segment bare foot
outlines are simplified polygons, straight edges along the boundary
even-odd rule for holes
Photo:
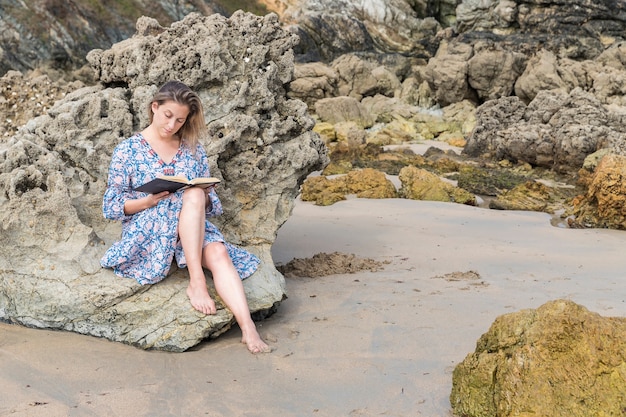
[[[246,344],[249,351],[254,354],[261,353],[270,353],[272,350],[270,346],[269,346],[262,340],[255,327],[247,331],[242,331],[242,338],[241,342]]]
[[[210,296],[207,289],[206,285],[194,286],[190,284],[187,289],[186,292],[193,307],[200,312],[204,314],[211,315],[216,313],[216,306],[214,300]]]

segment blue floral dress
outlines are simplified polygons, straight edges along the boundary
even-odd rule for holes
[[[113,268],[116,275],[133,278],[141,284],[153,284],[166,278],[175,257],[178,267],[186,268],[186,261],[178,235],[178,222],[182,204],[182,195],[184,191],[180,190],[162,200],[154,207],[146,209],[132,215],[124,215],[124,204],[126,200],[140,198],[146,194],[133,189],[161,175],[181,175],[191,178],[210,176],[206,151],[199,144],[194,155],[186,145],[181,145],[176,155],[170,163],[165,163],[151,147],[141,134],[137,133],[121,143],[115,148],[109,170],[107,187],[103,199],[103,213],[105,218],[122,221],[122,239],[113,244],[106,252],[101,260],[101,265],[106,268]],[[241,278],[246,278],[256,271],[261,262],[255,255],[237,246],[227,243],[218,228],[206,219],[204,245],[213,242],[223,242]],[[206,217],[221,215],[223,211],[221,203],[216,192],[212,189],[209,195],[212,204],[207,208]]]

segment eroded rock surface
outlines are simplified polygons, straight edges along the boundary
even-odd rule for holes
[[[609,154],[602,157],[592,173],[581,174],[581,178],[585,178],[587,188],[586,193],[579,196],[574,200],[573,212],[575,216],[569,220],[572,227],[596,227],[626,230],[626,156]]]
[[[625,146],[622,138],[626,128],[623,113],[603,104],[589,92],[577,88],[568,93],[556,90],[543,90],[527,105],[519,98],[515,96],[488,101],[477,109],[476,118],[476,127],[469,136],[464,152],[472,156],[486,156],[499,160],[506,159],[516,162],[525,162],[535,166],[544,167],[564,172],[578,170],[583,164],[585,157],[603,148],[611,149],[614,153],[623,154]]]

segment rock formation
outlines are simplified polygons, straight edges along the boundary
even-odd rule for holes
[[[231,313],[222,307],[216,316],[205,316],[193,310],[185,296],[187,273],[179,270],[159,284],[142,287],[133,280],[120,278],[99,267],[99,260],[110,243],[120,237],[120,224],[103,219],[101,205],[111,154],[116,144],[147,124],[147,104],[158,86],[171,79],[181,80],[197,91],[204,103],[210,137],[203,142],[210,159],[212,175],[223,179],[219,191],[226,215],[215,220],[229,241],[247,247],[262,259],[262,268],[244,282],[252,311],[261,316],[271,312],[285,296],[284,279],[274,267],[269,250],[279,228],[288,219],[301,183],[309,173],[327,164],[326,147],[312,130],[314,123],[303,102],[286,98],[285,86],[291,81],[294,66],[293,49],[298,39],[281,28],[275,14],[263,17],[237,12],[231,18],[193,14],[167,28],[148,18],[138,20],[136,35],[105,50],[92,50],[87,57],[99,80],[98,84],[73,91],[57,102],[47,113],[30,121],[0,147],[0,233],[3,243],[0,255],[0,319],[28,326],[66,330],[102,337],[146,348],[182,351],[229,328],[234,321]]]
[[[600,157],[599,163],[589,172],[583,167],[580,177],[586,184],[586,193],[574,200],[572,216],[569,220],[571,227],[584,227],[607,228],[626,230],[626,180],[626,156],[609,154]]]
[[[140,0],[130,0],[123,2],[61,1],[27,2],[10,0],[0,3],[0,49],[0,74],[4,74],[10,70],[25,71],[35,69],[42,66],[65,70],[72,70],[84,65],[86,53],[95,48],[109,48],[112,44],[128,38],[133,35],[135,22],[139,16],[149,16],[159,20],[161,24],[168,25],[183,18],[191,12],[199,12],[207,15],[215,13],[224,13],[223,9],[215,4],[211,5],[204,2],[183,2],[168,0],[156,0],[147,4]]]
[[[536,309],[524,310],[498,317],[487,332],[478,340],[475,352],[470,354],[453,371],[453,385],[450,399],[455,415],[473,417],[547,416],[556,417],[620,416],[626,408],[626,318],[602,317],[568,300],[556,300],[547,303]]]
[[[623,113],[617,112],[604,105],[590,93],[577,88],[568,93],[556,90],[540,90],[527,107],[522,100],[515,96],[488,101],[476,110],[476,127],[469,136],[464,152],[473,156],[486,156],[499,160],[506,159],[516,162],[525,162],[535,166],[545,167],[559,171],[574,172],[582,167],[585,157],[605,147],[616,153],[623,153],[625,148],[623,136],[626,131]]]
[[[387,53],[398,53],[411,56],[431,57],[434,52],[434,37],[441,28],[440,22],[429,16],[425,2],[411,2],[403,0],[372,0],[365,2],[345,0],[335,1],[303,0],[286,9],[282,19],[289,24],[288,29],[299,35],[303,40],[302,46],[295,51],[300,53],[299,61],[303,62],[323,60],[327,62],[347,53],[377,51]]]
[[[445,182],[436,175],[424,169],[417,168],[413,166],[408,166],[403,168],[399,173],[399,178],[402,183],[400,193],[406,198],[420,200],[451,202],[470,205],[476,205],[476,199],[474,195],[467,191]]]

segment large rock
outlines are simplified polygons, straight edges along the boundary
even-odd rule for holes
[[[345,96],[317,100],[315,104],[315,112],[322,122],[327,122],[333,124],[346,121],[353,121],[363,128],[371,127],[373,123],[372,117],[365,109],[357,99]]]
[[[473,50],[472,46],[464,43],[456,42],[442,42],[435,57],[431,58],[423,71],[423,78],[428,84],[430,88],[434,93],[436,101],[443,107],[453,103],[461,101],[471,94],[469,89],[468,78],[469,61],[473,54]]]
[[[166,25],[181,19],[190,12],[199,12],[206,15],[216,13],[225,14],[224,10],[214,2],[196,2],[172,0],[159,0],[148,2],[141,0],[126,0],[122,2],[108,2],[104,5],[86,0],[25,2],[17,0],[0,1],[0,34],[0,76],[11,70],[26,71],[42,66],[50,66],[60,69],[71,69],[85,65],[85,55],[94,48],[108,48],[114,43],[133,36],[135,20],[141,16],[149,16],[159,20],[162,24]]]
[[[302,101],[286,99],[285,87],[293,75],[293,48],[298,39],[280,28],[275,14],[261,17],[239,12],[228,18],[218,15],[204,17],[194,13],[166,29],[146,17],[137,21],[138,34],[105,50],[93,50],[87,57],[100,78],[98,85],[74,91],[55,104],[48,113],[31,121],[0,147],[0,234],[3,243],[0,254],[0,319],[29,326],[73,331],[149,348],[182,351],[209,337],[217,336],[235,323],[232,314],[222,307],[216,316],[205,316],[195,311],[186,299],[187,271],[177,271],[157,285],[141,286],[131,279],[120,278],[99,267],[99,260],[108,246],[120,236],[120,224],[103,219],[101,205],[111,155],[115,145],[147,124],[146,108],[157,87],[171,79],[181,80],[197,91],[204,103],[210,137],[204,141],[213,175],[224,180],[218,191],[226,214],[215,220],[230,242],[246,247],[262,259],[262,267],[244,283],[251,309],[258,317],[272,311],[286,295],[283,276],[273,266],[270,250],[278,229],[288,219],[301,183],[309,173],[327,164],[326,146],[312,130],[314,123]]]
[[[469,192],[453,185],[445,181],[436,175],[424,169],[418,168],[414,166],[406,166],[401,169],[399,173],[399,178],[401,182],[401,187],[399,193],[402,197],[417,200],[452,202],[469,205],[476,205],[476,197]]]
[[[581,170],[581,179],[585,179],[586,193],[574,199],[573,213],[576,219],[570,219],[570,225],[576,227],[585,227],[608,228],[626,230],[626,156],[608,154],[602,157],[592,173],[585,174],[585,169]]]
[[[470,59],[468,63],[468,83],[476,92],[479,99],[484,101],[509,96],[513,91],[515,83],[518,78],[522,73],[525,67],[527,59],[525,55],[521,53],[503,50],[489,42],[478,42],[474,46],[474,54]]]
[[[401,53],[402,55],[427,57],[432,56],[437,45],[436,34],[442,27],[433,17],[428,16],[429,10],[425,1],[392,0],[370,0],[366,1],[342,0],[300,0],[289,6],[281,18],[290,24],[289,30],[297,33],[303,40],[302,47],[297,49],[300,62],[323,60],[329,62],[341,55],[352,52],[369,52],[378,51],[386,53]]]
[[[602,317],[568,300],[556,300],[547,303],[535,310],[524,310],[498,317],[487,332],[478,340],[475,352],[468,355],[454,370],[450,400],[455,415],[467,417],[522,417],[539,416],[562,417],[622,416],[626,406],[626,318]]]
[[[314,201],[316,205],[330,205],[342,200],[346,200],[347,195],[353,194],[360,198],[369,198],[376,199],[397,197],[397,192],[393,183],[386,177],[385,173],[371,168],[365,168],[361,170],[353,170],[344,175],[333,178],[329,178],[325,176],[313,176],[308,178],[303,185],[301,197],[302,201]]]
[[[556,90],[542,91],[526,106],[518,97],[507,97],[489,101],[480,106],[476,113],[476,126],[468,139],[464,152],[471,156],[488,156],[499,160],[506,159],[565,172],[574,172],[581,168],[585,157],[602,148],[614,149],[616,153],[624,152],[623,135],[626,128],[621,113],[601,103],[590,93],[577,88],[568,93]]]
[[[364,97],[380,94],[391,97],[393,97],[396,90],[400,89],[400,82],[397,76],[383,65],[379,63],[373,63],[352,54],[346,54],[332,62],[332,66],[339,76],[337,94],[354,97],[360,100]]]
[[[559,90],[568,93],[570,89],[559,73],[559,68],[556,56],[548,50],[542,50],[530,60],[524,72],[520,77],[515,84],[515,92],[517,96],[527,103],[533,100],[539,91],[550,90]]]
[[[515,0],[463,0],[456,9],[457,29],[460,33],[473,32],[484,38],[486,33],[492,33],[501,36],[511,36],[516,39],[511,43],[519,45],[524,43],[540,46],[574,59],[592,59],[602,52],[605,46],[623,39],[626,24],[621,16],[626,10],[626,4],[619,0],[572,0],[565,3],[559,1],[549,0],[537,2],[530,2]]]
[[[290,83],[290,87],[288,93],[288,97],[302,100],[307,103],[310,109],[314,109],[314,105],[317,100],[336,96],[336,87],[338,79],[338,75],[334,69],[324,63],[318,62],[310,63],[296,65],[294,72],[294,80]]]

